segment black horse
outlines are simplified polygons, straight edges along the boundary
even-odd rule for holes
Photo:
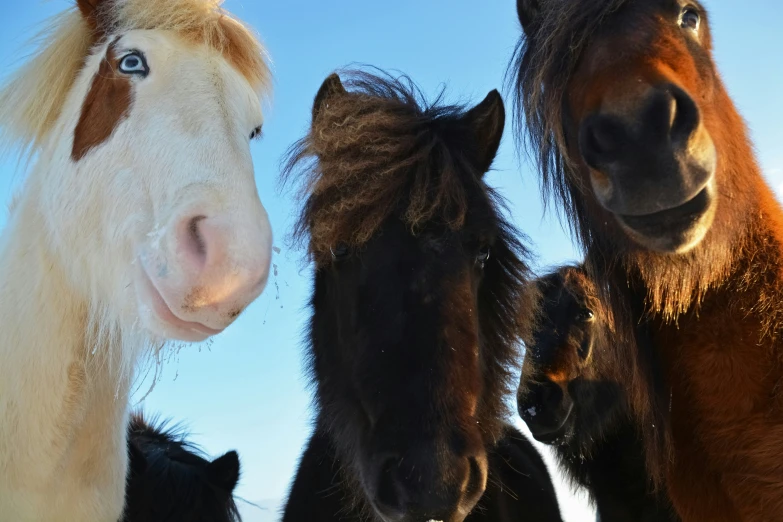
[[[489,473],[486,491],[474,510],[465,518],[466,522],[553,522],[561,520],[555,499],[555,493],[546,465],[532,444],[513,427],[507,425],[503,439],[488,452]],[[352,490],[355,486],[350,477],[346,477],[330,438],[323,429],[316,429],[302,457],[297,475],[289,496],[283,522],[358,522],[366,520],[367,512],[362,509],[362,505],[355,502]]]
[[[336,74],[326,79],[315,99],[311,131],[292,151],[287,171],[303,173],[306,200],[296,231],[299,238],[308,243],[315,270],[309,352],[321,433],[314,442],[331,442],[341,470],[342,483],[331,493],[373,520],[402,522],[434,520],[460,522],[474,509],[485,491],[489,473],[488,454],[504,434],[507,411],[503,398],[508,393],[521,323],[530,311],[523,289],[528,275],[525,251],[512,227],[501,217],[501,201],[484,180],[500,144],[505,117],[502,99],[495,90],[473,109],[424,103],[421,93],[407,81],[355,71],[344,85]],[[555,495],[542,495],[539,503],[549,503],[557,517]],[[294,506],[289,503],[285,520],[292,520]]]
[[[134,414],[131,419],[128,431],[129,473],[126,495],[126,506],[123,522],[240,522],[240,518],[233,496],[233,491],[239,479],[240,468],[237,452],[231,451],[213,461],[207,460],[195,446],[187,441],[181,430],[167,428],[165,424],[148,422],[141,414]]]
[[[630,414],[623,390],[603,371],[612,352],[601,347],[611,340],[611,328],[605,309],[599,301],[593,283],[582,268],[566,266],[536,281],[540,296],[539,321],[529,341],[518,398],[519,413],[538,441],[553,445],[561,467],[574,482],[588,489],[602,522],[671,522],[678,521],[665,494],[651,493],[651,479],[646,469],[642,441]]]

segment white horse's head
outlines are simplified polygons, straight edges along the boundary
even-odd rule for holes
[[[268,217],[258,197],[250,151],[251,140],[260,134],[262,122],[261,99],[269,87],[269,75],[260,44],[246,28],[220,8],[218,0],[77,0],[77,9],[63,16],[41,52],[0,92],[0,125],[6,125],[6,137],[19,139],[39,150],[39,160],[19,200],[29,193],[40,200],[41,217],[50,246],[74,288],[124,322],[140,317],[142,327],[156,339],[200,341],[224,329],[261,293],[267,281],[271,257],[272,237]]]

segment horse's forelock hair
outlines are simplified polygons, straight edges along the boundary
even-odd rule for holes
[[[75,7],[53,17],[34,39],[35,50],[29,60],[17,71],[9,76],[0,88],[0,149],[8,150],[18,147],[31,155],[42,146],[57,122],[76,79],[90,53],[103,41]],[[155,29],[175,32],[194,44],[204,44],[222,54],[250,83],[260,95],[266,95],[271,89],[271,77],[266,52],[256,35],[243,24],[222,9],[220,0],[104,0],[96,16],[105,31],[119,32],[140,29]]]
[[[346,71],[340,73],[348,92],[335,94],[329,99],[328,107],[318,113],[307,136],[289,150],[283,176],[284,182],[296,177],[302,182],[301,196],[307,197],[293,234],[294,241],[304,245],[309,239],[309,254],[318,263],[328,261],[331,247],[339,243],[356,248],[369,240],[387,218],[395,211],[414,230],[424,223],[436,219],[454,229],[463,226],[468,206],[469,183],[482,188],[481,175],[456,147],[450,147],[438,129],[445,123],[458,121],[465,111],[464,107],[439,104],[441,96],[429,104],[419,89],[407,77],[395,78],[385,73],[372,74],[364,71]],[[466,171],[474,181],[463,179]]]

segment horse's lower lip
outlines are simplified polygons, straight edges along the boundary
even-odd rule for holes
[[[712,198],[708,187],[705,187],[701,192],[684,204],[674,208],[650,214],[637,216],[623,215],[617,216],[624,225],[640,235],[647,237],[657,237],[674,233],[680,233],[695,225],[698,221],[708,210],[712,202]]]
[[[222,330],[216,330],[197,322],[191,322],[181,319],[174,314],[149,276],[143,266],[141,271],[142,282],[146,289],[151,301],[152,308],[157,316],[166,323],[178,329],[188,332],[194,332],[203,335],[204,339],[217,334]]]

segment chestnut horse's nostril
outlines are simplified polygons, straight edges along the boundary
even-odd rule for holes
[[[700,115],[698,107],[695,102],[688,94],[678,87],[672,85],[671,90],[671,95],[673,99],[673,117],[671,117],[671,124],[670,135],[672,144],[677,148],[685,149],[691,136],[695,133],[699,126],[700,120]]]
[[[616,159],[618,151],[625,144],[625,131],[621,123],[616,121],[612,117],[593,115],[585,119],[580,128],[579,141],[580,150],[588,165],[596,169]]]

